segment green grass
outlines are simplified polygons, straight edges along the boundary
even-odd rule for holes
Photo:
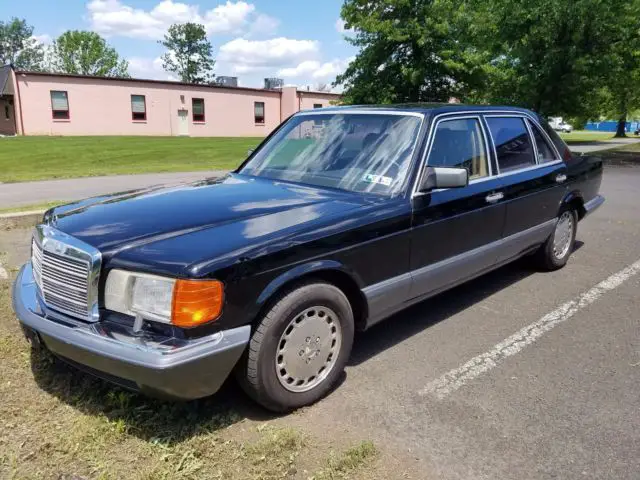
[[[329,458],[326,468],[319,471],[313,478],[315,480],[331,480],[348,477],[348,475],[354,471],[366,466],[379,453],[372,441],[365,441],[357,445],[336,456],[334,455]]]
[[[111,136],[89,137],[15,137],[0,139],[0,182],[11,182],[106,175],[207,170],[225,170],[234,168],[246,158],[247,150],[254,147],[260,142],[261,138],[201,138],[179,137],[117,137]]]
[[[0,208],[0,214],[7,213],[13,213],[33,211],[44,211],[52,207],[67,203],[63,201],[51,201],[46,203],[32,204],[18,207],[6,208]]]
[[[559,133],[562,139],[569,144],[576,143],[584,143],[600,141],[604,141],[613,139],[615,133],[609,132],[578,131],[574,131],[570,133]]]

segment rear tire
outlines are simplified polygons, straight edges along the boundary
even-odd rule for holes
[[[564,267],[573,251],[577,230],[578,217],[576,211],[568,205],[561,210],[556,221],[553,231],[549,237],[536,253],[535,258],[536,264],[541,268],[548,271],[552,271]]]
[[[260,320],[252,335],[249,346],[236,371],[241,386],[253,399],[268,409],[277,412],[285,412],[314,403],[326,395],[336,383],[343,371],[351,351],[354,333],[353,313],[349,301],[342,291],[333,285],[322,282],[311,282],[282,293]]]

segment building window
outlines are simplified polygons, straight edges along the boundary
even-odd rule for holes
[[[321,104],[313,104],[313,108],[316,109],[323,108],[323,105]]]
[[[265,106],[264,102],[254,102],[254,119],[256,124],[264,124],[265,122]]]
[[[137,121],[143,121],[147,119],[146,114],[146,101],[144,95],[131,95],[131,100],[132,120]]]
[[[192,117],[194,122],[205,122],[205,106],[204,99],[200,98],[192,98]]]
[[[10,118],[10,112],[9,105],[5,105],[4,107],[5,113],[5,117],[8,121]]]
[[[70,119],[69,110],[68,96],[67,91],[50,91],[51,98],[52,112],[52,119]]]

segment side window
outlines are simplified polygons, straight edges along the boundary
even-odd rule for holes
[[[570,150],[564,142],[559,136],[551,127],[546,121],[545,119],[538,116],[539,123],[543,128],[556,147],[560,154],[563,160],[569,160],[572,155]]]
[[[536,161],[531,140],[523,118],[517,117],[488,117],[487,122],[495,145],[500,174],[536,165]]]
[[[556,155],[553,149],[548,142],[540,130],[536,125],[531,122],[529,122],[534,138],[536,145],[538,160],[540,163],[544,163],[551,162],[557,160]]]
[[[466,168],[469,172],[469,178],[474,179],[489,176],[488,161],[486,151],[486,146],[482,132],[482,128],[478,119],[474,118],[468,119],[459,119],[445,120],[438,123],[428,161],[428,166]]]

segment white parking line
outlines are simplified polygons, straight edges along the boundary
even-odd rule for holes
[[[585,292],[512,335],[496,345],[490,350],[471,359],[459,367],[448,372],[431,382],[418,393],[422,395],[432,394],[439,399],[443,399],[448,395],[474,379],[496,367],[507,358],[518,353],[527,346],[532,344],[544,334],[556,326],[571,318],[581,309],[591,304],[607,292],[616,288],[628,279],[640,272],[640,259],[633,264],[614,274]]]

